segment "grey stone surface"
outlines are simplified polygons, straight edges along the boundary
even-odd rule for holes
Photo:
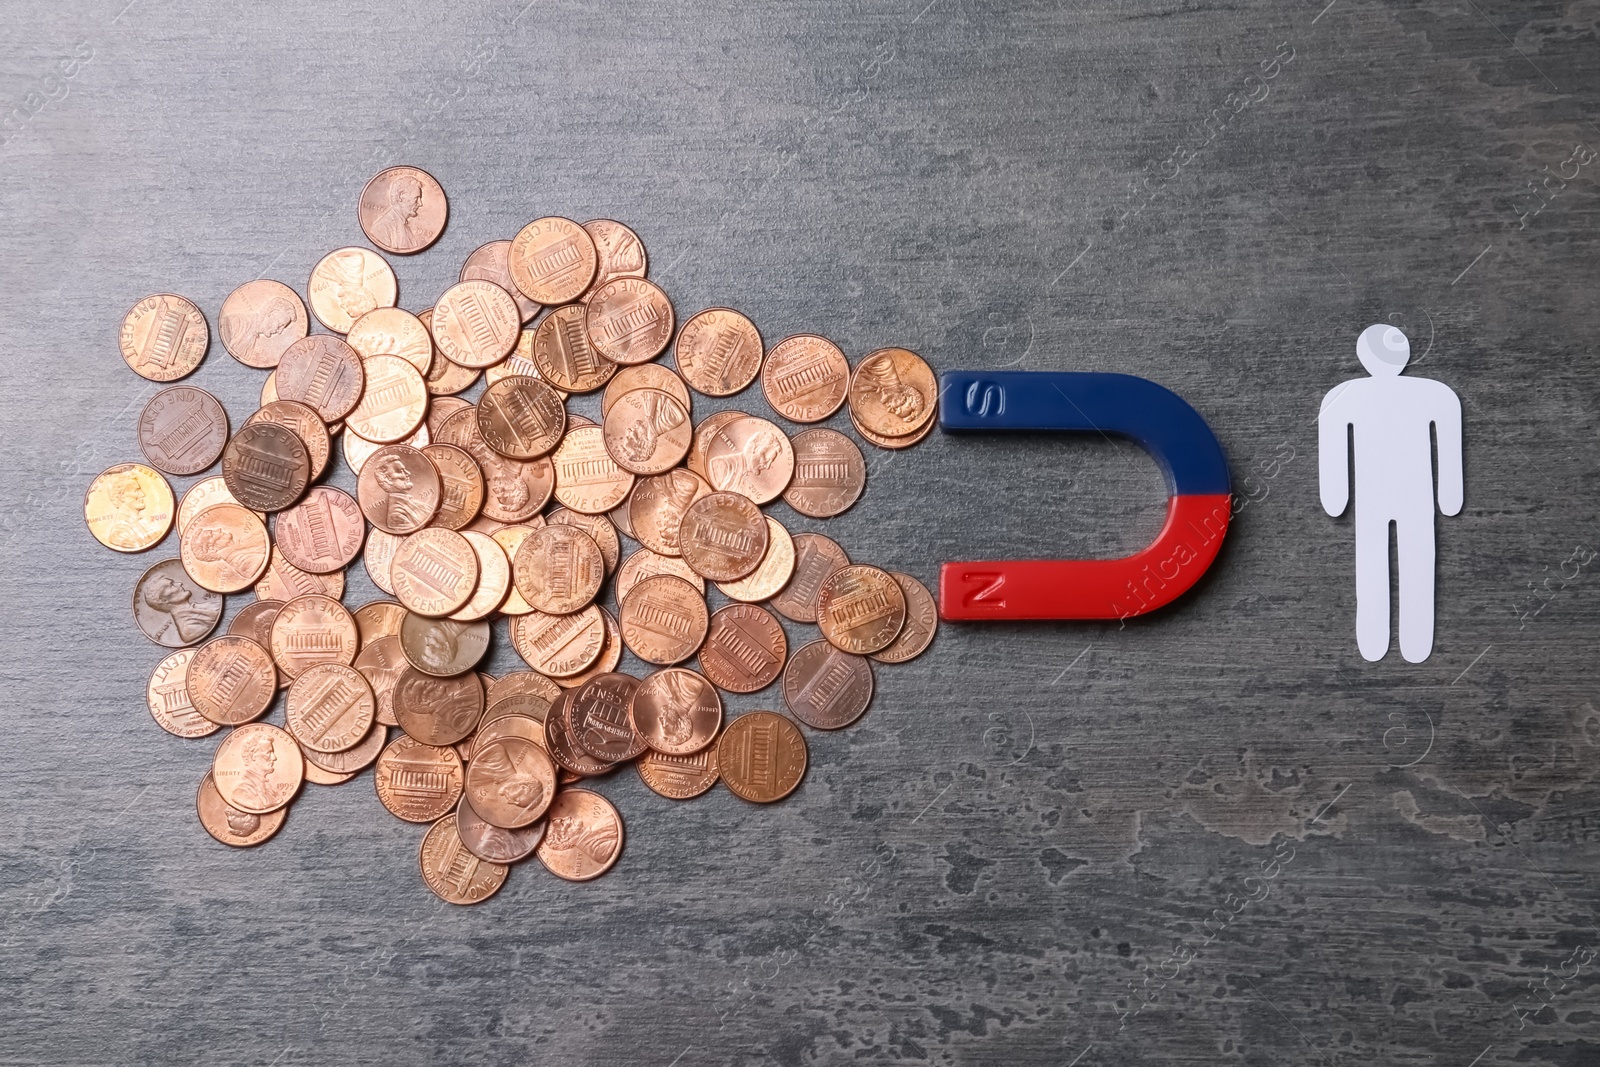
[[[1600,731],[1592,671],[1600,627],[1596,505],[1597,172],[1573,147],[1600,148],[1594,2],[978,3],[966,0],[767,4],[180,4],[166,0],[30,3],[0,5],[0,434],[0,603],[6,607],[0,764],[0,1062],[19,1064],[698,1064],[1593,1064]],[[414,873],[420,831],[383,812],[368,779],[302,796],[277,840],[237,854],[203,836],[191,805],[213,745],[167,737],[143,710],[144,682],[161,655],[132,629],[127,603],[136,575],[176,544],[130,559],[104,551],[83,530],[79,500],[97,470],[136,456],[132,418],[156,387],[129,374],[115,352],[119,316],[146,292],[181,291],[214,316],[231,287],[260,275],[302,286],[321,253],[360,239],[353,205],[367,176],[395,161],[427,167],[453,198],[449,231],[429,253],[397,262],[405,307],[428,307],[472,248],[544,213],[617,217],[636,227],[680,313],[719,303],[748,311],[770,342],[801,329],[829,333],[850,353],[906,344],[938,365],[1111,370],[1146,375],[1183,393],[1216,427],[1246,501],[1220,562],[1194,596],[1153,618],[1118,625],[949,625],[921,660],[880,671],[874,709],[852,730],[811,735],[810,776],[788,803],[756,809],[720,790],[687,805],[656,799],[628,772],[600,784],[626,816],[629,846],[611,876],[575,887],[524,864],[488,905],[441,906]],[[1457,389],[1466,409],[1467,508],[1439,525],[1438,644],[1426,664],[1364,663],[1355,652],[1352,527],[1317,506],[1314,417],[1321,393],[1358,370],[1355,335],[1380,320],[1412,334],[1416,369]],[[828,528],[854,555],[935,580],[938,561],[996,554],[1119,554],[1148,541],[1162,521],[1162,476],[1138,450],[1094,442],[934,437],[904,456],[874,452],[868,494],[848,515],[823,525],[774,509],[794,529]],[[215,343],[197,376],[242,421],[261,383]],[[503,641],[489,669],[513,669]]]

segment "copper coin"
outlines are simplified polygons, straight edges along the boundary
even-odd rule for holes
[[[664,351],[673,334],[674,320],[672,305],[667,295],[659,286],[642,278],[618,278],[596,290],[589,299],[583,323],[594,349],[607,359],[619,364],[635,364],[649,361]]]
[[[227,804],[216,789],[212,774],[209,770],[201,781],[196,798],[197,815],[202,826],[214,839],[226,845],[242,848],[258,845],[271,838],[282,827],[287,811],[282,809],[260,815],[244,811]]]
[[[190,739],[207,736],[221,727],[200,714],[195,708],[188,695],[186,682],[188,666],[196,654],[197,649],[185,648],[171,653],[158,664],[147,683],[147,706],[152,716],[161,728],[176,736]]]
[[[363,513],[357,501],[342,491],[328,486],[316,486],[297,504],[279,514],[276,520],[274,532],[278,546],[287,560],[303,571],[321,574],[343,569],[361,553],[365,531]]]
[[[278,399],[299,401],[314,409],[327,424],[343,420],[360,402],[365,385],[365,370],[361,356],[341,338],[328,334],[313,334],[291,344],[284,352],[273,375]]]
[[[792,793],[804,776],[808,758],[807,744],[801,732],[788,718],[770,711],[753,711],[733,719],[726,727],[717,745],[719,770],[723,781],[734,794],[745,800],[760,803],[774,802]]]
[[[260,279],[239,285],[223,302],[218,319],[219,334],[226,349],[237,361],[253,368],[266,369],[274,368],[289,345],[307,335],[309,326],[308,313],[298,294],[289,286],[275,280]]]
[[[601,551],[607,576],[614,571],[620,559],[621,544],[615,527],[606,515],[591,515],[573,511],[566,508],[557,508],[546,517],[547,525],[570,525],[581,529],[594,539]]]
[[[852,376],[848,397],[852,416],[868,431],[888,437],[898,437],[915,433],[934,418],[938,395],[938,380],[926,362],[914,352],[897,348],[885,348],[870,353],[859,362]]]
[[[378,600],[362,605],[352,613],[357,624],[361,649],[382,638],[398,636],[401,624],[406,613],[404,607],[393,600]]]
[[[906,662],[921,654],[931,643],[937,630],[938,620],[937,604],[931,592],[913,576],[900,572],[889,572],[900,587],[906,601],[906,621],[899,634],[892,643],[871,655],[871,659],[890,664]]]
[[[858,500],[865,486],[866,464],[860,449],[845,435],[829,428],[814,428],[801,433],[792,440],[795,457],[794,475],[782,498],[796,511],[813,518],[829,518],[844,512]]]
[[[850,564],[850,560],[842,547],[825,535],[813,533],[801,533],[792,536],[795,546],[795,572],[787,585],[772,600],[772,605],[780,614],[795,622],[816,623],[818,618],[818,601],[823,584],[832,575]]]
[[[849,389],[851,370],[843,351],[826,338],[812,334],[799,334],[784,339],[768,353],[761,375],[763,391],[770,405],[783,417],[797,423],[814,423],[828,418],[844,403]]]
[[[937,419],[930,419],[917,431],[909,435],[893,437],[876,434],[865,428],[852,414],[852,425],[861,436],[870,443],[880,448],[888,450],[898,450],[908,448],[920,442],[928,436],[937,423]]]
[[[685,457],[692,442],[693,432],[687,409],[668,393],[652,389],[637,389],[620,397],[605,418],[602,431],[604,444],[611,457],[624,469],[640,475],[655,475],[671,469]]]
[[[308,758],[304,758],[304,779],[307,784],[322,786],[330,786],[342,784],[354,778],[357,772],[337,773],[326,770],[313,762]],[[302,747],[302,756],[306,757],[306,750]]]
[[[278,401],[278,397],[276,389],[275,370],[269,372],[264,380],[260,395],[260,404],[264,405]]]
[[[622,223],[607,219],[586,221],[582,227],[590,236],[596,247],[598,263],[595,277],[588,290],[589,295],[617,277],[645,277],[647,270],[647,254],[636,233]]]
[[[538,697],[527,695],[513,695],[486,710],[475,734],[469,739],[472,746],[467,757],[495,740],[506,737],[520,737],[544,749],[546,741],[544,723],[549,713],[549,703]]]
[[[626,498],[634,483],[634,475],[618,465],[607,450],[602,428],[594,426],[580,426],[568,431],[552,458],[555,475],[554,497],[567,507],[588,514],[602,514],[617,506]]]
[[[435,304],[431,320],[431,330],[435,344],[443,357],[462,367],[478,369],[494,365],[507,357],[515,347],[520,336],[522,317],[515,301],[506,290],[490,282],[474,280],[458,282],[443,293]]]
[[[692,656],[704,641],[709,623],[709,614],[704,597],[689,583],[675,576],[663,574],[642,580],[633,587],[621,603],[618,620],[626,646],[646,662],[661,665],[674,664]]]
[[[462,367],[436,353],[433,363],[425,377],[425,384],[430,395],[441,398],[462,392],[477,382],[481,372],[477,369]]]
[[[272,626],[284,602],[273,600],[258,600],[243,607],[229,625],[227,633],[249,638],[265,649],[270,649]],[[288,680],[276,677],[276,684],[281,687]],[[274,670],[276,675],[276,666],[274,662]]]
[[[134,305],[124,317],[119,333],[119,344],[122,356],[134,372],[152,381],[165,382],[182,378],[195,370],[203,359],[209,344],[209,330],[204,316],[192,302],[181,296],[163,293],[146,297]]]
[[[264,815],[282,808],[292,799],[303,781],[304,761],[299,748],[291,736],[281,729],[266,723],[250,723],[231,730],[223,739],[215,752],[211,773],[214,784],[222,800],[231,807],[251,814]]]
[[[450,415],[440,427],[439,442],[460,447],[470,455],[482,471],[486,484],[486,492],[482,513],[487,518],[502,522],[521,522],[531,520],[550,498],[555,482],[555,469],[548,457],[527,462],[510,459],[496,452],[485,443],[477,424],[476,410],[470,407]]]
[[[382,256],[368,249],[352,246],[331,251],[316,264],[308,282],[308,294],[312,312],[328,329],[340,334],[347,333],[357,319],[376,308],[396,306],[398,292],[397,283],[392,269]],[[284,383],[280,377],[279,388],[282,393]]]
[[[317,594],[337,600],[342,597],[345,585],[343,571],[319,576],[302,571],[288,562],[275,546],[271,553],[267,569],[254,588],[255,595],[260,599],[286,602],[301,596]]]
[[[528,536],[532,534],[535,528],[527,525],[516,524],[503,527],[491,535],[510,561],[515,559],[516,553]],[[513,616],[524,615],[534,610],[517,589],[513,580],[499,609],[502,614]]]
[[[316,411],[307,405],[294,401],[280,400],[265,405],[252,414],[245,422],[246,426],[261,422],[269,422],[285,427],[295,434],[307,448],[311,463],[310,480],[315,482],[326,469],[331,453],[331,441],[326,425]]]
[[[398,817],[409,822],[430,822],[451,811],[462,796],[464,773],[461,759],[453,748],[427,745],[403,734],[388,745],[377,758],[374,779],[378,797],[385,808]]]
[[[620,368],[605,389],[601,403],[602,422],[621,396],[638,389],[652,389],[667,393],[676,399],[686,413],[691,411],[692,406],[687,386],[681,377],[670,369],[658,363],[645,363]]]
[[[313,594],[294,598],[284,604],[273,624],[270,649],[279,669],[291,680],[318,663],[353,664],[359,645],[359,634],[353,617],[343,605],[330,597]]]
[[[382,444],[398,442],[412,435],[423,423],[428,403],[428,393],[422,377],[415,367],[399,356],[377,355],[364,360],[366,384],[360,402],[346,417],[347,428],[366,440]]]
[[[623,850],[624,831],[621,816],[613,805],[599,794],[583,789],[567,789],[559,793],[548,814],[546,834],[534,854],[552,874],[569,881],[587,881],[601,876],[614,865]]]
[[[463,846],[476,857],[489,863],[502,864],[514,863],[531,855],[543,836],[546,826],[542,821],[523,828],[509,830],[491,824],[472,809],[467,797],[463,796],[457,807],[455,815],[457,831]]]
[[[500,716],[495,711],[502,702],[508,702],[499,714],[514,712],[531,716],[542,723],[548,713],[549,707],[560,695],[561,689],[550,679],[534,671],[516,671],[503,676],[487,687],[486,698],[489,708],[485,715],[485,722]]]
[[[277,676],[272,657],[267,650],[250,638],[236,635],[224,635],[202,645],[189,665],[186,684],[190,702],[200,715],[220,725],[234,726],[254,720],[266,712],[276,694]]]
[[[449,677],[472,669],[487,653],[491,631],[487,621],[461,622],[445,618],[432,618],[408,612],[401,624],[400,637],[402,650],[408,662],[419,671],[438,677]]]
[[[892,575],[876,567],[853,564],[833,574],[824,582],[818,595],[818,625],[827,640],[843,651],[864,655],[878,651],[891,644],[902,628],[906,617],[906,598]]]
[[[361,511],[379,530],[396,535],[408,535],[423,529],[438,511],[441,502],[443,486],[437,469],[423,451],[404,444],[392,444],[379,449],[363,467],[357,483],[357,495]]]
[[[740,418],[749,417],[748,413],[732,409],[715,412],[697,425],[693,442],[689,453],[685,460],[685,466],[703,479],[707,478],[706,455],[716,433],[725,425]]]
[[[615,529],[631,538],[635,537],[629,513],[629,500],[625,500],[620,504],[605,514]]]
[[[433,438],[443,443],[456,443],[446,442],[438,436],[445,420],[459,411],[471,409],[475,406],[461,397],[451,396],[439,396],[430,401],[429,410],[425,423]]]
[[[477,280],[490,282],[509,293],[516,302],[521,320],[525,324],[536,317],[541,308],[540,304],[530,299],[518,289],[510,274],[509,264],[510,240],[497,240],[483,245],[472,252],[463,263],[458,279],[463,282]]]
[[[355,747],[370,731],[376,719],[376,697],[364,674],[353,667],[334,663],[322,663],[310,667],[294,680],[287,693],[285,715],[287,729],[303,749],[321,752],[339,752]]]
[[[360,671],[373,691],[375,702],[375,721],[387,726],[398,725],[394,704],[394,689],[400,677],[410,667],[401,647],[398,635],[380,637],[364,645],[352,664]]]
[[[368,532],[363,553],[363,565],[374,585],[386,593],[393,594],[393,588],[391,570],[393,557],[403,537],[391,533],[375,528]]]
[[[418,316],[396,307],[381,307],[373,310],[357,319],[346,336],[345,341],[364,360],[379,355],[395,356],[409,363],[422,375],[429,375],[434,357],[434,348],[430,331]]]
[[[783,689],[785,704],[798,720],[816,729],[832,730],[847,726],[856,721],[866,710],[873,692],[873,676],[869,660],[865,657],[843,652],[826,641],[814,641],[797,650],[784,670]]]
[[[654,792],[669,799],[684,800],[699,796],[713,787],[718,779],[717,746],[712,745],[690,756],[673,756],[651,751],[635,762],[635,767],[641,780]]]
[[[516,829],[529,826],[544,815],[555,795],[557,783],[557,767],[542,746],[522,737],[506,735],[474,746],[473,757],[466,770],[464,795],[477,813],[488,822],[506,829]]]
[[[568,735],[584,751],[597,760],[612,764],[634,758],[646,750],[645,740],[633,727],[629,712],[631,701],[640,684],[639,680],[628,674],[608,672],[596,676],[572,692],[572,696],[562,708]]]
[[[519,655],[537,672],[557,679],[582,673],[594,664],[606,647],[606,626],[601,610],[593,604],[582,611],[571,615],[558,616],[535,612],[513,618],[510,629],[511,640]]]
[[[393,692],[393,705],[398,724],[408,735],[425,744],[440,746],[452,745],[473,733],[477,728],[485,707],[484,688],[477,675],[470,671],[449,677],[437,677],[409,668],[398,679]]]
[[[702,596],[705,591],[705,581],[680,558],[665,556],[646,548],[633,553],[623,562],[617,573],[614,591],[619,603],[642,580],[660,574],[672,574],[689,581]]]
[[[237,592],[252,586],[264,573],[270,560],[271,542],[265,526],[255,513],[237,504],[217,504],[196,515],[180,539],[180,554],[187,572],[201,586],[219,593]]]
[[[488,387],[479,401],[477,411],[479,431],[486,444],[500,454],[515,460],[534,460],[555,449],[566,429],[566,412],[562,396],[546,382],[530,376],[513,376],[501,379]]]
[[[176,528],[181,536],[193,517],[210,506],[222,503],[238,503],[227,489],[225,480],[220,476],[213,476],[194,483],[184,493],[178,504],[176,518]],[[265,520],[265,513],[257,511],[257,517]]]
[[[604,357],[593,344],[587,330],[585,305],[571,304],[553,309],[535,328],[532,345],[532,356],[542,378],[558,389],[570,393],[586,393],[599,389],[607,383],[618,370],[618,364]]]
[[[173,525],[175,505],[171,487],[161,475],[151,468],[140,464],[119,464],[109,468],[97,476],[85,493],[84,504],[85,521],[92,535],[103,545],[116,551],[130,553],[142,552],[158,544]]]
[[[512,584],[512,573],[509,559],[496,541],[489,535],[473,530],[462,530],[462,534],[469,542],[477,559],[479,576],[477,587],[467,603],[449,616],[453,621],[467,622],[487,618],[496,611],[505,600]]]
[[[341,449],[353,474],[359,477],[373,456],[387,446],[369,441],[354,432],[344,432],[342,436]],[[420,450],[432,444],[431,432],[425,420],[413,434],[398,443]]]
[[[580,747],[571,735],[567,709],[578,689],[571,689],[564,692],[552,706],[544,723],[546,750],[559,767],[570,774],[582,777],[591,777],[607,773],[614,767],[613,763],[598,759]]]
[[[303,441],[290,430],[274,423],[262,422],[243,426],[229,443],[223,455],[222,474],[230,493],[244,507],[258,511],[277,511],[288,507],[300,498],[309,484],[311,471],[310,455]]]
[[[763,514],[748,497],[734,492],[716,492],[695,501],[686,511],[680,525],[678,539],[683,558],[696,572],[713,581],[733,582],[755,571],[765,554],[769,543],[769,531]]]
[[[555,677],[555,681],[561,688],[574,689],[581,686],[600,674],[616,671],[620,662],[623,646],[620,628],[614,616],[604,608],[599,608],[604,634],[602,648],[598,656],[588,668],[577,674]]]
[[[539,219],[524,226],[513,239],[508,254],[508,268],[515,287],[531,300],[547,305],[564,304],[574,300],[588,288],[596,272],[598,257],[593,240],[585,230],[570,219],[552,216]]]
[[[568,524],[552,524],[536,530],[524,540],[513,563],[516,587],[528,604],[538,611],[556,615],[570,614],[581,610],[593,601],[605,576],[604,558],[598,544],[582,529]]]
[[[740,392],[750,384],[761,370],[763,358],[762,339],[754,323],[741,313],[727,308],[712,308],[699,312],[684,323],[676,341],[674,357],[678,370],[693,388],[706,395],[724,397]]]
[[[302,749],[302,754],[308,767],[314,765],[332,774],[351,776],[375,762],[388,743],[388,729],[380,720],[359,743],[349,749],[331,753],[324,753],[308,749]]]
[[[394,166],[379,172],[364,187],[358,203],[358,219],[363,232],[379,248],[392,253],[406,255],[422,251],[434,242],[444,230],[448,213],[448,203],[444,191],[436,179],[425,171],[411,166]]]
[[[751,604],[733,604],[718,610],[710,619],[707,637],[699,653],[699,667],[717,687],[736,693],[752,693],[763,689],[778,677],[784,666],[787,649],[786,635],[779,621],[764,608]]]
[[[752,603],[768,600],[779,593],[791,579],[795,564],[795,551],[792,539],[786,528],[771,516],[766,516],[768,531],[768,547],[756,569],[752,573],[737,581],[718,583],[718,590],[731,599]]]
[[[486,384],[491,385],[506,377],[523,376],[538,378],[542,381],[546,380],[533,356],[533,347],[536,331],[530,328],[524,328],[521,332],[516,346],[508,357],[498,364],[484,370],[483,374]],[[551,385],[564,401],[567,396],[567,392]]]
[[[197,474],[217,461],[228,441],[228,419],[222,405],[212,394],[195,386],[179,385],[162,390],[147,402],[137,423],[137,433],[140,449],[155,467],[170,474],[185,476]]]
[[[714,686],[697,672],[683,668],[669,668],[650,675],[640,682],[630,704],[631,721],[634,729],[651,749],[664,754],[685,756],[706,748],[714,741],[722,721],[722,703]]]
[[[792,444],[780,428],[765,419],[748,416],[727,423],[711,435],[705,458],[708,482],[718,491],[741,493],[757,504],[765,504],[777,498],[789,484],[794,470],[795,456]]]
[[[423,881],[434,894],[447,903],[465,905],[480,903],[498,891],[504,883],[509,873],[509,866],[485,861],[466,848],[459,833],[457,815],[452,813],[436,821],[425,835],[419,850],[419,865]]]

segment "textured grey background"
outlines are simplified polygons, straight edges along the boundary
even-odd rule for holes
[[[1574,145],[1600,148],[1600,3],[1473,0],[1057,4],[924,0],[767,4],[182,4],[158,0],[24,4],[0,6],[0,432],[0,602],[6,609],[0,763],[0,1062],[23,1064],[937,1063],[1584,1064],[1600,1061],[1595,995],[1600,726],[1591,672],[1600,629],[1596,513],[1596,186]],[[831,334],[853,357],[886,343],[918,348],[936,365],[1121,370],[1175,387],[1212,421],[1248,503],[1205,585],[1178,607],[1132,625],[949,626],[916,663],[880,671],[873,711],[851,731],[811,737],[812,769],[798,794],[768,809],[717,792],[681,806],[654,797],[627,771],[600,785],[626,816],[629,846],[613,874],[578,887],[524,864],[486,906],[441,906],[414,872],[419,830],[384,813],[366,776],[339,790],[310,789],[266,848],[232,853],[202,834],[191,801],[213,745],[170,738],[149,721],[142,692],[160,653],[133,630],[126,602],[140,570],[176,549],[118,558],[87,536],[79,501],[94,472],[136,456],[132,418],[154,389],[120,363],[114,333],[125,307],[152,290],[187,293],[213,318],[231,287],[263,274],[297,286],[327,249],[358,240],[355,197],[369,174],[398,161],[427,167],[449,190],[452,222],[434,250],[398,263],[404,307],[428,307],[472,248],[542,214],[616,217],[636,227],[681,315],[715,303],[745,309],[770,341],[803,329]],[[1439,525],[1438,644],[1426,664],[1363,663],[1354,646],[1351,523],[1317,506],[1314,415],[1322,392],[1358,371],[1353,340],[1375,320],[1411,333],[1415,368],[1456,388],[1467,412],[1467,508]],[[1149,540],[1162,518],[1161,475],[1139,451],[1094,442],[949,440],[936,435],[907,455],[875,454],[865,500],[827,528],[857,557],[935,578],[938,561],[996,554],[1117,554]],[[215,343],[195,381],[223,397],[237,424],[261,382]]]

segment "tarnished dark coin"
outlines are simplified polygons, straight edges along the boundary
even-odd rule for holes
[[[807,744],[800,730],[787,718],[771,711],[753,711],[737,717],[728,724],[717,745],[719,769],[723,781],[734,794],[746,800],[758,803],[774,802],[792,793],[804,776],[808,758]]]
[[[122,356],[134,372],[152,381],[165,382],[182,378],[196,369],[205,356],[209,343],[209,330],[204,316],[192,302],[181,296],[163,293],[141,299],[124,317],[119,333],[119,344]]]
[[[787,650],[787,638],[779,621],[764,608],[754,604],[733,604],[720,609],[711,617],[707,637],[699,652],[699,664],[705,675],[718,687],[734,693],[752,693],[764,688],[777,678],[783,669]]]
[[[366,380],[363,362],[359,354],[342,339],[331,334],[312,334],[293,343],[285,350],[273,375],[278,399],[301,402],[312,408],[328,424],[339,422],[354,410],[361,399]]]
[[[484,687],[476,674],[470,671],[448,677],[435,677],[411,667],[402,673],[393,690],[393,707],[398,724],[408,735],[426,744],[440,746],[451,745],[471,735],[477,728],[485,707]]]
[[[712,744],[721,725],[723,709],[721,699],[712,683],[696,672],[685,668],[672,667],[652,673],[639,683],[633,695],[629,709],[633,729],[652,750],[669,755],[690,755]]]
[[[634,763],[640,778],[652,791],[668,799],[683,800],[699,796],[712,788],[718,779],[717,746],[713,745],[689,756],[672,756],[653,751],[648,752]]]
[[[773,607],[786,618],[801,623],[816,623],[818,618],[818,600],[824,581],[851,563],[842,546],[824,535],[813,533],[793,534],[795,550],[794,573],[789,582],[771,601]]]
[[[563,709],[570,738],[581,748],[596,759],[612,764],[636,757],[646,749],[646,741],[633,727],[629,712],[631,701],[640,684],[638,679],[623,673],[610,672],[596,676],[575,691]]]
[[[290,429],[305,445],[311,460],[311,481],[316,481],[326,469],[332,449],[329,433],[319,414],[309,406],[295,401],[280,400],[265,405],[252,414],[245,422],[246,426],[260,422],[272,422]]]
[[[445,618],[432,618],[408,612],[402,622],[399,635],[403,653],[410,664],[421,672],[439,677],[457,675],[474,668],[487,652],[491,631],[488,621],[463,622]]]
[[[817,729],[839,729],[856,721],[867,709],[873,690],[873,677],[870,664],[866,657],[842,652],[826,641],[816,641],[796,650],[784,672],[783,689],[785,702],[791,713],[802,722]]]
[[[148,401],[137,422],[137,434],[141,450],[155,467],[170,474],[185,476],[197,474],[215,463],[228,442],[228,419],[222,405],[212,394],[195,386],[179,385],[162,390]]]
[[[566,411],[562,396],[547,383],[538,378],[527,376],[511,376],[497,381],[488,387],[479,401],[477,411],[478,426],[484,441],[497,452],[509,458],[523,461],[536,459],[551,452],[560,441],[566,427]]]
[[[921,654],[931,643],[937,630],[938,620],[937,604],[931,592],[913,576],[900,572],[889,572],[900,587],[906,599],[906,620],[899,634],[891,644],[872,654],[871,659],[886,663],[903,663]]]
[[[899,585],[889,573],[879,568],[865,565],[852,565],[837,572],[824,581],[818,597],[818,625],[827,640],[843,651],[864,655],[886,648],[900,632],[906,616],[906,599]]]
[[[794,474],[782,497],[796,511],[813,518],[829,518],[844,512],[856,502],[865,487],[866,465],[860,449],[845,435],[829,428],[814,428],[798,434],[792,441],[795,457]]]
[[[179,648],[197,643],[209,634],[220,621],[224,606],[224,596],[204,588],[188,575],[180,559],[173,558],[156,563],[144,573],[136,585],[133,596],[134,618],[141,631],[154,642],[167,648]]]

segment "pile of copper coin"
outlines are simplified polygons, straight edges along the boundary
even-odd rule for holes
[[[920,356],[897,347],[870,352],[854,364],[826,337],[800,333],[767,349],[754,323],[734,309],[708,308],[680,323],[667,293],[647,278],[645,248],[626,225],[546,216],[471,253],[454,283],[426,311],[400,311],[395,270],[378,250],[345,246],[320,259],[302,296],[281,281],[253,280],[232,291],[216,316],[221,342],[235,360],[266,373],[259,408],[234,429],[221,402],[194,384],[170,385],[146,403],[136,427],[145,463],[116,464],[93,480],[84,504],[93,537],[118,552],[146,552],[178,528],[178,555],[147,568],[133,591],[133,619],[148,639],[173,651],[154,668],[146,696],[155,722],[179,738],[223,735],[197,793],[198,820],[221,843],[251,847],[275,835],[303,784],[340,785],[371,765],[378,801],[398,818],[427,826],[418,854],[423,881],[444,901],[474,904],[498,891],[512,863],[532,855],[559,878],[588,881],[612,868],[624,844],[622,816],[590,783],[628,762],[653,792],[682,801],[722,784],[747,802],[776,802],[798,787],[808,764],[804,731],[845,728],[865,713],[875,685],[872,665],[906,662],[929,646],[937,623],[933,596],[914,577],[852,562],[842,546],[820,533],[793,533],[761,508],[782,499],[798,515],[823,520],[852,507],[866,484],[864,454],[847,434],[816,425],[791,433],[762,415],[723,409],[695,423],[692,394],[732,398],[756,382],[775,416],[805,427],[847,408],[857,434],[878,448],[907,448],[934,426],[937,379]],[[119,349],[134,372],[157,383],[182,379],[198,369],[211,343],[206,315],[186,298],[164,293],[139,300],[121,323]],[[446,225],[446,194],[426,171],[395,166],[369,181],[357,206],[362,232],[383,253],[411,255],[431,246]],[[499,618],[528,669],[497,678],[478,671]],[[777,683],[789,715],[755,710],[725,720],[722,692],[750,695]],[[345,607],[345,569],[357,562],[391,599]],[[777,616],[818,627],[820,636],[793,649]],[[569,395],[599,393],[598,422],[568,410]],[[355,475],[355,496],[326,483],[342,455]],[[217,637],[227,594],[255,594]],[[625,648],[655,671],[639,677],[617,671]],[[163,473],[193,480],[178,499]]]

